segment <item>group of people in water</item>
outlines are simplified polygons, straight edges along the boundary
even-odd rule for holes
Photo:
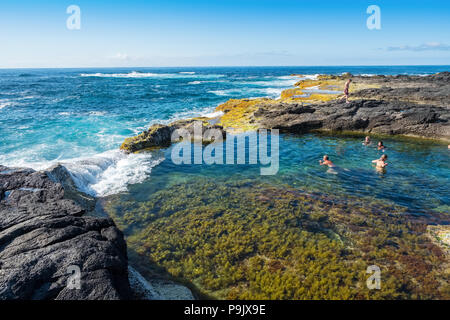
[[[385,153],[378,159],[376,159],[371,162],[375,164],[377,170],[380,171],[384,170],[385,168],[388,164],[386,161],[388,157]],[[345,84],[344,87],[344,98],[346,102],[346,103],[350,103],[349,100],[349,88],[352,81],[352,79],[348,79]],[[331,168],[335,167],[334,163],[330,160],[328,155],[324,155],[322,160],[319,160],[320,165],[325,165]],[[383,143],[382,141],[379,141],[377,145],[377,149],[380,151],[384,152],[386,148]],[[369,136],[366,136],[363,145],[367,146],[372,144],[372,142]],[[449,148],[450,150],[450,146],[449,144]]]
[[[378,159],[376,159],[371,162],[375,164],[377,170],[384,170],[385,168],[388,164],[386,161],[388,157],[385,153]],[[319,160],[320,165],[325,165],[331,168],[335,167],[334,163],[330,160],[328,155],[324,155],[322,160]],[[380,140],[377,145],[377,149],[380,151],[384,152],[386,148],[381,140]],[[369,136],[366,136],[364,141],[362,144],[366,146],[373,144]]]

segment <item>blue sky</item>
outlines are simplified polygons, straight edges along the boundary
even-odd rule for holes
[[[340,1],[262,0],[197,0],[183,1],[175,0],[155,1],[151,0],[105,1],[84,0],[58,1],[1,0],[0,5],[0,68],[19,67],[87,67],[180,66],[301,65],[371,65],[450,64],[450,1],[378,1],[344,0]],[[365,12],[369,5],[378,5],[381,10],[381,30],[369,30],[365,24],[369,15]],[[73,4],[81,8],[81,30],[67,30],[67,7]]]

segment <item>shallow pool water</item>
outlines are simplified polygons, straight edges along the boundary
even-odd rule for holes
[[[164,161],[154,168],[149,179],[142,183],[130,186],[128,192],[122,195],[125,200],[148,201],[153,193],[178,183],[186,182],[200,176],[218,180],[231,181],[242,181],[247,179],[253,183],[268,183],[275,186],[294,188],[307,192],[316,192],[342,199],[357,197],[363,200],[377,200],[389,205],[397,205],[405,208],[410,213],[425,214],[431,210],[446,213],[450,212],[450,167],[449,162],[450,152],[444,144],[421,140],[392,138],[382,140],[387,148],[384,152],[377,150],[375,141],[367,147],[362,144],[363,136],[349,136],[341,135],[335,136],[320,134],[308,134],[306,135],[280,135],[279,146],[279,170],[276,175],[260,176],[261,164],[247,164],[243,165],[217,164],[212,165],[202,164],[174,164],[171,158],[172,147],[164,151]],[[371,161],[380,157],[384,153],[388,155],[388,166],[384,172],[377,171]],[[331,170],[327,167],[319,165],[319,161],[326,153],[337,167]]]
[[[383,139],[388,159],[387,171],[379,173],[370,162],[383,154],[373,145],[362,145],[363,136],[309,134],[304,135],[281,135],[279,141],[279,171],[274,175],[260,176],[260,164],[232,165],[174,164],[170,155],[177,145],[161,152],[164,159],[144,182],[131,185],[125,193],[109,196],[101,201],[107,214],[112,217],[126,236],[130,263],[147,277],[161,276],[185,283],[201,297],[225,299],[387,299],[426,297],[440,297],[439,281],[445,277],[440,271],[445,259],[440,250],[432,244],[427,229],[428,224],[449,224],[449,151],[444,144],[414,139]],[[379,266],[383,271],[383,290],[365,290],[366,268],[371,265]],[[338,166],[332,170],[318,163],[325,153]],[[437,280],[429,286],[429,279]]]

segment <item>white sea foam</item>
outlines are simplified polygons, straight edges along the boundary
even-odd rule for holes
[[[107,114],[109,112],[103,111],[92,111],[88,112],[89,115],[96,116],[102,116]]]
[[[213,111],[215,112],[207,113],[203,114],[204,117],[211,118],[216,118],[222,116],[224,113],[221,111]]]
[[[258,95],[260,97],[279,98],[282,91],[286,88],[252,88],[240,87],[240,88],[221,90],[212,90],[207,92],[212,93],[218,96],[241,96],[248,97],[249,95],[253,96]]]
[[[109,78],[107,77],[114,78],[145,78],[158,76],[158,74],[152,73],[141,73],[133,71],[134,72],[126,73],[114,73],[110,74],[102,73],[94,73],[90,74],[84,73],[80,74],[81,77],[104,77]]]
[[[18,99],[21,100],[36,99],[40,98],[40,96],[30,95],[28,96],[24,96]]]
[[[317,79],[320,74],[316,74],[312,75],[301,75],[303,76],[299,79],[301,79],[316,80],[317,80]]]
[[[141,183],[150,175],[152,168],[164,160],[161,154],[153,153],[127,154],[117,149],[115,149],[88,157],[83,157],[63,160],[57,159],[50,161],[36,157],[31,154],[25,158],[23,156],[19,158],[9,154],[8,158],[0,156],[0,163],[10,167],[23,167],[32,168],[36,170],[43,170],[47,169],[53,165],[59,163],[68,169],[77,187],[80,190],[94,196],[105,196],[126,191],[129,184]],[[35,150],[41,147],[35,146]]]
[[[14,102],[10,100],[6,99],[0,99],[0,110],[6,107],[14,105]]]
[[[115,78],[158,78],[163,79],[184,78],[217,78],[224,77],[224,75],[218,74],[196,75],[198,74],[192,73],[147,73],[141,72],[134,71],[127,73],[83,73],[79,75],[82,77],[92,77]]]
[[[181,74],[195,74],[195,72],[178,72]]]
[[[195,117],[200,117],[215,118],[220,116],[223,115],[223,111],[215,111],[215,107],[207,107],[205,108],[196,108],[186,111],[178,112],[168,119],[164,120],[154,120],[150,122],[150,125],[157,123],[167,124],[178,120],[187,119]]]
[[[227,80],[206,80],[202,81],[192,81],[187,83],[191,85],[196,85],[206,83],[225,83],[230,81]]]
[[[254,85],[266,87],[290,87],[294,85],[295,83],[299,81],[299,78],[291,79],[293,78],[289,79],[275,79],[271,81],[258,81],[240,82],[241,84],[246,85]]]
[[[143,182],[150,174],[153,167],[160,163],[164,159],[160,156],[157,157],[153,154],[149,153],[131,154],[127,155],[119,150],[111,150],[87,159],[78,159],[74,161],[66,162],[61,162],[70,172],[78,188],[86,193],[97,196],[105,196],[126,191],[129,184],[134,184]]]
[[[207,91],[210,93],[212,93],[218,96],[230,96],[228,97],[238,96],[249,97],[247,96],[256,97],[267,97],[271,98],[276,99],[280,97],[282,91],[293,86],[297,81],[304,79],[314,78],[316,75],[307,75],[303,77],[295,76],[287,75],[289,76],[281,76],[275,77],[271,76],[267,76],[263,77],[268,80],[254,80],[254,77],[249,77],[245,80],[233,83],[239,85],[239,87],[230,89],[214,90]],[[253,87],[248,87],[250,85]]]
[[[237,90],[232,89],[228,90],[212,90],[207,92],[212,93],[218,96],[223,96],[232,95],[232,91],[233,92]]]

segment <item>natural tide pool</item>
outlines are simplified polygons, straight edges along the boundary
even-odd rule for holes
[[[171,148],[164,151],[164,161],[154,168],[149,179],[143,183],[129,186],[129,192],[120,196],[145,202],[153,193],[178,183],[186,182],[197,176],[210,179],[224,179],[235,181],[250,179],[256,183],[268,183],[276,186],[293,188],[310,192],[319,192],[336,196],[376,199],[389,204],[403,206],[411,213],[426,214],[430,209],[447,214],[450,210],[450,152],[444,144],[425,140],[409,138],[383,138],[385,151],[378,151],[376,147],[378,141],[374,137],[371,145],[367,146],[362,145],[365,136],[314,134],[305,135],[281,135],[279,148],[280,156],[278,174],[265,176],[260,175],[261,164],[229,165],[186,164],[176,165],[171,160]],[[376,171],[371,161],[379,158],[383,153],[388,155],[388,169],[383,173]],[[319,161],[326,153],[338,168],[334,170],[328,170],[328,167],[319,165]],[[248,153],[248,142],[245,149]]]
[[[370,161],[380,157],[383,152],[376,150],[376,136],[370,146],[362,146],[363,136],[345,135],[309,134],[305,135],[280,135],[280,164],[278,174],[270,176],[260,176],[260,165],[175,165],[171,160],[171,148],[162,151],[165,160],[152,169],[151,176],[142,183],[129,186],[128,192],[104,198],[104,210],[112,216],[126,235],[132,261],[144,275],[162,274],[187,284],[200,296],[219,298],[293,299],[334,298],[375,298],[448,297],[448,277],[440,268],[448,262],[425,232],[428,223],[448,224],[450,203],[450,169],[449,160],[450,152],[444,144],[431,141],[406,138],[383,138],[389,165],[384,173],[377,172]],[[383,290],[371,291],[365,288],[366,268],[370,265],[381,266],[386,281]],[[326,153],[339,168],[331,171],[318,162]]]

